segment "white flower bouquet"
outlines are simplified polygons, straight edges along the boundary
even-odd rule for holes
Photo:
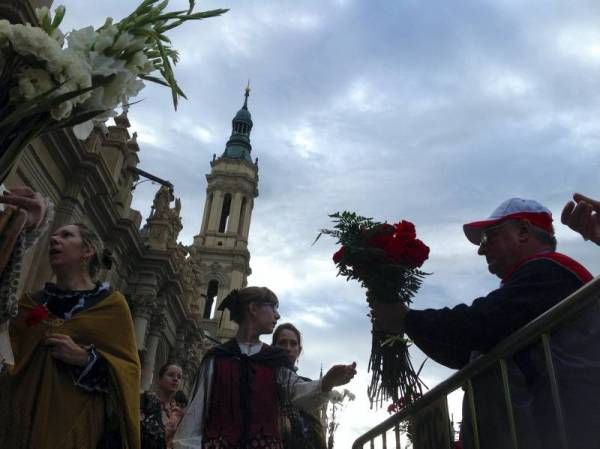
[[[57,7],[53,17],[46,7],[36,10],[39,26],[28,24],[15,24],[0,19],[0,184],[5,179],[24,147],[34,138],[53,130],[71,127],[77,139],[84,140],[89,136],[95,124],[116,115],[116,108],[127,105],[144,87],[144,80],[170,87],[175,110],[179,97],[185,97],[174,76],[173,67],[178,61],[178,53],[165,33],[187,21],[204,19],[226,13],[226,8],[194,13],[195,0],[190,0],[188,10],[166,12],[169,0],[143,0],[133,13],[116,23],[109,17],[101,27],[95,29],[91,26],[72,31],[65,36],[59,28],[65,13],[64,6]]]

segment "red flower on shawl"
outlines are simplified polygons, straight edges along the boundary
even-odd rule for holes
[[[38,324],[44,321],[48,316],[49,312],[45,305],[39,303],[36,307],[29,311],[25,317],[25,321],[26,325],[30,327]]]

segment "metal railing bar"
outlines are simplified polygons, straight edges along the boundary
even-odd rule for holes
[[[374,443],[374,439],[371,439],[370,442],[370,449],[374,449],[375,448]]]
[[[352,447],[354,449],[359,449],[371,439],[379,435],[385,430],[389,429],[397,423],[404,421],[410,416],[425,408],[442,397],[462,386],[466,380],[471,378],[497,363],[498,359],[515,353],[522,348],[528,345],[543,333],[548,332],[563,322],[568,320],[589,305],[599,299],[600,287],[600,276],[599,276],[514,333],[502,341],[485,355],[475,360],[433,388],[414,404],[391,416],[356,439]]]
[[[515,422],[509,383],[507,366],[505,359],[499,359],[499,363],[501,372],[502,383],[509,426],[509,429],[513,447],[514,449],[518,449],[518,443],[517,439],[516,426]]]
[[[480,444],[478,428],[476,415],[476,411],[474,397],[474,393],[471,378],[467,382],[467,392],[466,392],[468,400],[468,404],[471,415],[473,434],[474,441],[475,445],[475,449],[480,449]]]
[[[385,431],[381,434],[382,436],[382,442],[383,446],[382,447],[383,449],[387,449],[387,434]]]
[[[550,336],[545,333],[541,335],[544,354],[550,385],[553,403],[559,430],[559,436],[562,449],[568,449],[568,444],[563,410],[558,387],[558,383],[554,366],[550,344]]]
[[[395,439],[396,448],[400,449],[399,448],[401,447],[400,432],[400,426],[398,425],[397,425],[394,427]]]

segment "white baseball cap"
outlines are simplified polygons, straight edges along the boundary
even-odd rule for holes
[[[484,230],[508,220],[527,220],[533,225],[553,235],[554,231],[552,224],[552,212],[535,200],[516,198],[511,198],[500,204],[492,213],[489,218],[482,220],[469,223],[463,225],[464,232],[468,240],[475,245],[479,245],[481,241],[481,235]]]

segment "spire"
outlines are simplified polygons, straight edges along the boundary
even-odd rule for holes
[[[230,138],[226,145],[226,147],[222,157],[237,159],[242,159],[248,162],[252,162],[250,155],[252,148],[250,142],[250,135],[253,125],[251,115],[248,109],[248,99],[250,92],[250,85],[248,80],[244,95],[244,102],[242,108],[237,112],[232,121],[232,133]]]
[[[250,92],[250,81],[249,79],[246,87],[245,90],[245,97],[244,104],[242,108],[242,109],[247,110],[248,110],[247,105],[248,99]]]

